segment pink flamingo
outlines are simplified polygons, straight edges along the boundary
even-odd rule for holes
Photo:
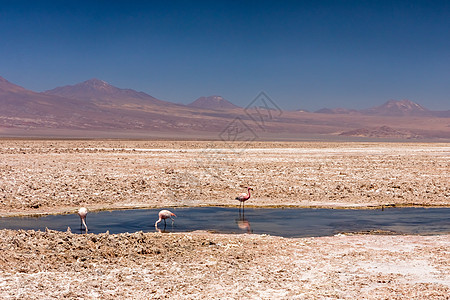
[[[78,210],[78,214],[80,217],[80,227],[81,229],[83,224],[84,225],[87,233],[88,229],[88,228],[85,220],[88,212],[87,208],[83,207],[82,207]]]
[[[243,193],[242,193],[237,197],[235,199],[240,201],[242,203],[242,207],[244,207],[244,202],[250,198],[251,196],[250,190],[254,191],[253,190],[253,188],[249,187],[247,187],[248,193],[249,194]]]
[[[166,219],[170,218],[172,221],[172,226],[174,222],[174,219],[171,217],[174,216],[176,217],[176,215],[168,210],[161,210],[158,215],[159,217],[159,218],[155,223],[155,228],[157,228],[158,223],[164,220],[165,225],[166,227]]]

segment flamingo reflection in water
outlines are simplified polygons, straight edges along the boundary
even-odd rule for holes
[[[253,233],[253,230],[251,229],[250,222],[245,217],[245,213],[244,208],[242,208],[242,213],[240,208],[239,210],[239,218],[235,220],[238,226],[241,230],[246,230],[248,234],[249,233]]]

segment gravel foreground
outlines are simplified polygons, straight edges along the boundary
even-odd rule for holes
[[[138,207],[206,206],[212,205],[236,206],[234,198],[246,186],[254,187],[254,197],[245,205],[262,207],[285,206],[355,208],[387,205],[450,206],[450,144],[348,143],[260,143],[235,144],[214,142],[79,141],[2,140],[0,144],[0,216],[60,213],[74,213],[79,206],[87,206],[90,210]],[[292,239],[254,234],[228,235],[203,232],[177,233],[76,234],[52,231],[45,232],[0,230],[0,298],[5,299],[113,299],[122,298],[145,299],[385,299],[450,299],[450,235],[429,236],[377,235],[341,235],[326,237]]]

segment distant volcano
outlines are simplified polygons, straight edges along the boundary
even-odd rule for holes
[[[207,97],[201,97],[196,100],[188,105],[188,106],[192,107],[210,109],[218,110],[229,109],[234,109],[239,108],[241,107],[237,106],[220,96],[211,96]]]
[[[168,105],[173,105],[173,103],[159,100],[143,92],[138,92],[131,89],[123,89],[115,87],[104,81],[97,79],[92,79],[73,85],[68,85],[43,92],[46,94],[59,96],[67,98],[105,104],[145,104]]]
[[[416,103],[409,100],[404,100],[398,101],[394,100],[390,100],[380,106],[369,108],[370,109],[361,110],[362,113],[370,115],[398,116],[427,116],[431,115],[431,111]]]

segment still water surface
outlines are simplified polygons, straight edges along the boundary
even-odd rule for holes
[[[166,232],[182,232],[200,230],[205,230],[223,233],[240,233],[251,232],[257,234],[267,234],[288,237],[328,236],[343,232],[348,232],[380,230],[409,234],[450,234],[450,208],[389,208],[382,210],[312,209],[287,209],[247,208],[244,215],[236,208],[209,207],[207,208],[170,208],[177,216],[173,227],[170,218],[164,230],[164,222],[159,223],[159,228]],[[159,209],[137,209],[113,211],[90,212],[87,217],[89,233],[102,233],[108,231],[112,233],[134,232],[139,231],[150,232],[155,231],[154,223],[158,218]],[[55,230],[66,231],[69,226],[74,233],[81,233],[80,226],[80,220],[77,214],[71,215],[55,215],[40,217],[14,217],[0,218],[0,228],[45,230],[46,227]]]

